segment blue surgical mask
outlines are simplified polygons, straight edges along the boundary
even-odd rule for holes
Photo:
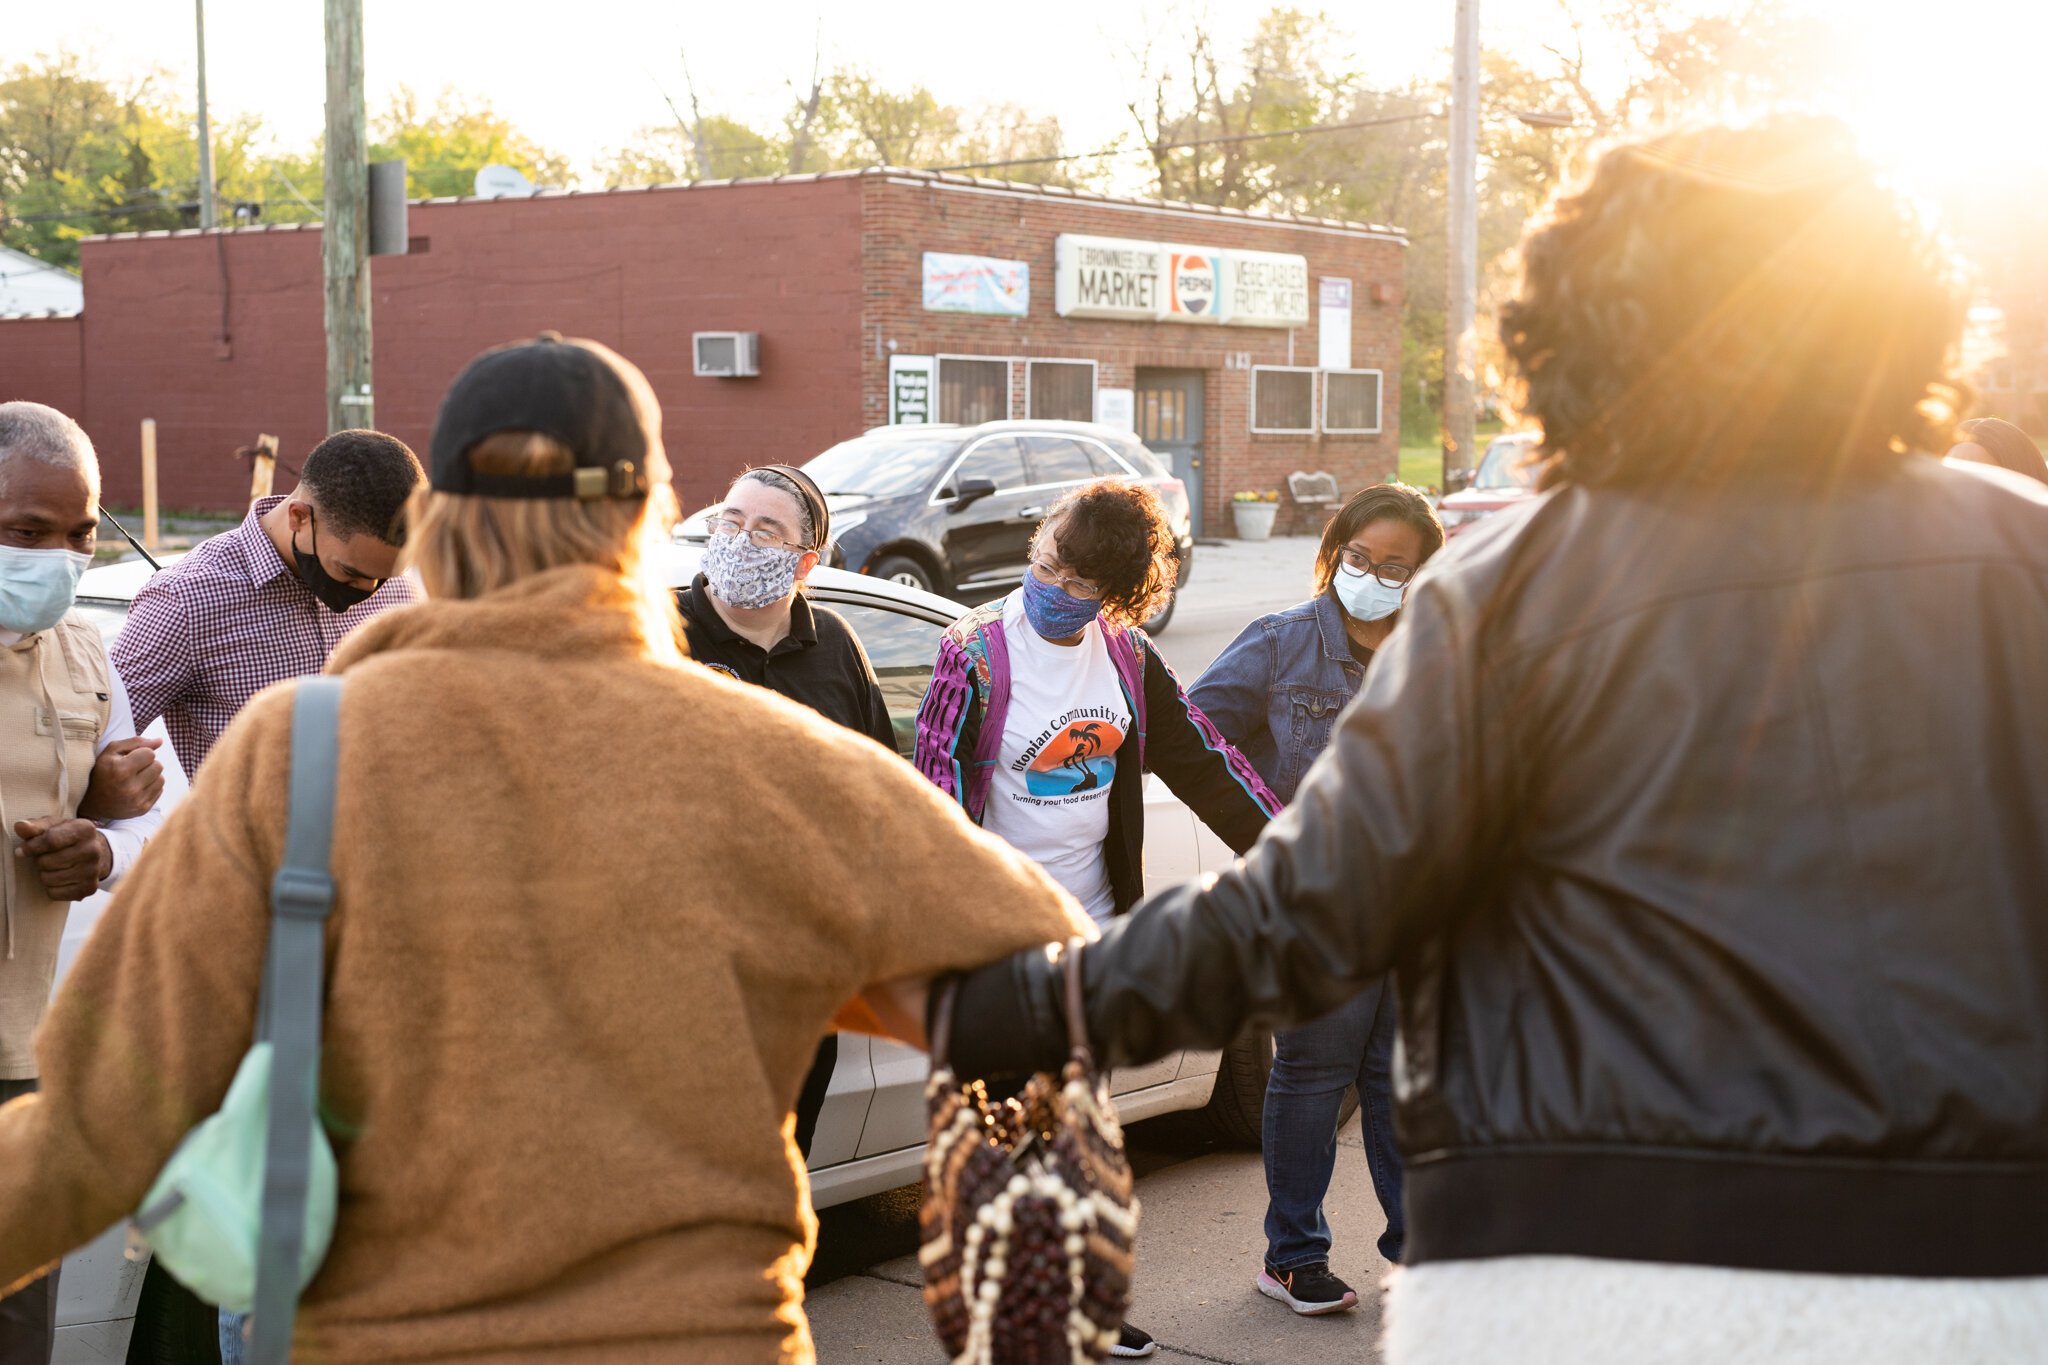
[[[1378,621],[1392,615],[1401,608],[1406,587],[1388,587],[1371,574],[1353,574],[1341,568],[1334,577],[1333,586],[1341,604],[1348,615],[1362,622]]]
[[[0,626],[28,636],[53,627],[72,608],[79,579],[91,563],[91,556],[62,549],[27,549],[0,546]]]
[[[1101,603],[1077,598],[1058,586],[1044,583],[1028,570],[1024,576],[1022,605],[1028,621],[1035,631],[1044,638],[1054,640],[1066,639],[1082,631],[1099,614]]]

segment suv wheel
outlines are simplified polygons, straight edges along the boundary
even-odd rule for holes
[[[1202,1115],[1214,1135],[1224,1143],[1256,1149],[1262,1145],[1263,1105],[1273,1063],[1274,1041],[1272,1033],[1255,1029],[1233,1042],[1223,1053],[1212,1096]],[[1346,1088],[1339,1112],[1339,1126],[1349,1121],[1360,1105],[1355,1085]]]
[[[870,571],[871,576],[929,592],[938,590],[931,574],[919,561],[908,556],[890,555],[882,558],[876,562]]]
[[[1149,635],[1156,635],[1163,632],[1173,615],[1177,602],[1177,590],[1153,616],[1142,623],[1142,629]]]

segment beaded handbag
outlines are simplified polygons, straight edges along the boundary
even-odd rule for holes
[[[1139,1206],[1106,1076],[1095,1066],[1081,1005],[1080,939],[1063,952],[1070,1053],[1061,1075],[1035,1074],[1018,1097],[993,1102],[982,1082],[962,1086],[947,1063],[956,983],[944,985],[935,1008],[931,1076],[926,1089],[931,1121],[920,1219],[924,1296],[938,1336],[955,1365],[1045,1365],[1102,1360],[1116,1341],[1129,1300]]]

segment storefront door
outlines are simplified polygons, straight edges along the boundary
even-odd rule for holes
[[[1203,466],[1205,371],[1197,370],[1138,368],[1136,374],[1134,402],[1137,433],[1141,441],[1170,464],[1174,475],[1185,483],[1192,511],[1193,535],[1202,536],[1204,523]]]

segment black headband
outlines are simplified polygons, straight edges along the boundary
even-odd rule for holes
[[[830,512],[824,496],[815,481],[803,470],[794,466],[778,464],[753,467],[748,473],[771,473],[787,480],[794,485],[807,509],[813,530],[813,544],[811,548],[822,552],[829,542]]]

